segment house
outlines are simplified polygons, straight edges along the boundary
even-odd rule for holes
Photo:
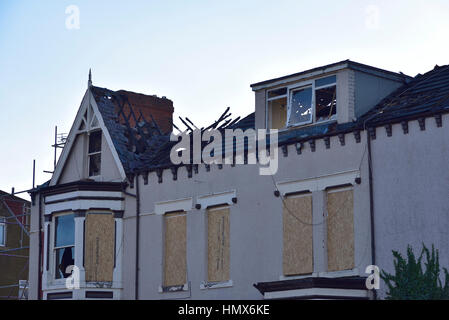
[[[26,299],[26,288],[19,285],[28,279],[29,238],[30,202],[0,190],[0,286],[0,299]]]
[[[113,91],[92,85],[91,78],[51,180],[32,190],[31,241],[29,275],[31,299],[295,299],[322,298],[375,299],[385,296],[384,283],[378,291],[366,288],[367,266],[374,265],[391,272],[393,267],[392,249],[404,251],[407,245],[434,244],[440,251],[441,265],[449,265],[449,248],[446,240],[449,206],[449,171],[444,169],[449,161],[449,66],[436,67],[425,74],[413,77],[346,60],[332,64],[250,85],[255,94],[255,112],[242,119],[230,120],[227,110],[210,128],[219,130],[278,129],[277,147],[269,156],[277,159],[277,172],[272,175],[259,175],[260,165],[250,164],[246,158],[243,164],[173,163],[171,155],[185,152],[171,140],[173,104],[169,99],[123,91]],[[249,151],[248,141],[231,145],[234,149]],[[184,121],[194,137],[192,121]]]

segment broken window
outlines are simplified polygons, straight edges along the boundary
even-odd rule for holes
[[[291,91],[290,100],[290,108],[288,111],[288,126],[312,123],[312,87],[307,87],[305,88],[295,89]]]
[[[74,231],[75,227],[73,214],[68,214],[55,217],[55,237],[54,248],[56,265],[55,268],[55,279],[66,278],[71,275],[71,272],[67,272],[67,267],[74,265]]]
[[[102,136],[102,132],[100,131],[95,131],[90,133],[89,138],[88,160],[89,162],[88,167],[89,165],[89,176],[96,176],[100,175],[101,161],[101,150]]]
[[[268,108],[267,127],[273,129],[280,129],[286,127],[287,113],[287,88],[282,88],[276,89],[267,92]]]
[[[6,225],[5,220],[7,220],[3,217],[0,217],[0,246],[6,246]]]
[[[207,210],[208,232],[208,243],[207,247],[208,255],[208,273],[207,282],[224,282],[230,280],[230,241],[229,236],[230,232],[229,227],[229,207],[220,207]]]
[[[336,76],[332,76],[325,78],[319,79],[315,81],[315,121],[317,122],[335,119],[337,110],[336,99]]]
[[[336,119],[337,110],[336,87],[336,75],[306,82],[304,87],[285,87],[271,90],[267,92],[267,128],[274,129],[280,129],[291,126],[295,126],[319,122]]]
[[[186,241],[186,214],[183,210],[175,213],[165,214],[164,218],[165,222],[164,265],[164,287],[180,286],[185,284],[187,280]]]

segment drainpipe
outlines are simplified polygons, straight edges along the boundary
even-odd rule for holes
[[[41,273],[42,256],[43,252],[42,247],[42,207],[41,194],[38,194],[39,198],[38,211],[39,219],[38,217],[38,222],[39,234],[38,232],[39,237],[39,241],[38,266],[38,300],[42,299],[41,295],[42,287],[42,271]]]
[[[375,246],[375,237],[374,214],[374,205],[373,192],[372,169],[371,144],[371,140],[369,132],[366,127],[365,129],[366,134],[367,138],[368,156],[369,183],[370,208],[371,240],[371,251],[372,265],[376,265]],[[375,289],[373,291],[373,296],[374,300],[377,300],[377,293]]]
[[[138,291],[139,285],[139,242],[140,220],[140,201],[139,184],[138,173],[136,176],[136,230],[136,260],[135,265],[136,263],[135,278],[135,299],[138,300],[139,298],[139,289]]]

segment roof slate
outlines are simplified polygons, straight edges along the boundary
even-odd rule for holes
[[[405,119],[417,118],[424,115],[449,112],[449,65],[437,67],[423,75],[418,75],[393,92],[365,114],[355,121],[339,124],[335,121],[287,130],[279,133],[279,145],[288,144],[300,141],[305,141],[360,130],[369,126],[378,126],[388,123],[400,122]],[[170,160],[170,149],[177,143],[170,140],[170,134],[151,134],[143,137],[140,130],[144,127],[148,127],[148,123],[139,122],[133,128],[124,124],[117,111],[123,98],[123,91],[114,91],[104,88],[92,87],[92,91],[105,124],[109,132],[120,159],[127,174],[144,171],[151,171],[161,168],[166,168],[174,166]],[[255,113],[251,113],[246,117],[225,128],[228,129],[244,129],[255,128]]]
[[[370,126],[377,126],[388,123],[400,121],[409,118],[416,118],[423,115],[442,113],[449,112],[449,64],[441,67],[437,66],[432,70],[422,75],[418,75],[412,80],[396,90],[384,99],[377,105],[361,117],[358,122],[366,123]]]

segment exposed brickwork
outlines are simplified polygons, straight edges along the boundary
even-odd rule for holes
[[[116,92],[127,96],[129,102],[132,106],[137,118],[140,116],[139,110],[141,112],[147,121],[151,120],[151,114],[163,132],[167,133],[172,131],[172,115],[174,110],[173,106],[173,102],[169,99],[165,98],[160,98],[156,96],[147,95],[123,90]],[[135,122],[133,117],[129,117],[130,126],[135,127]],[[124,108],[124,113],[128,116],[130,111],[128,104]]]

